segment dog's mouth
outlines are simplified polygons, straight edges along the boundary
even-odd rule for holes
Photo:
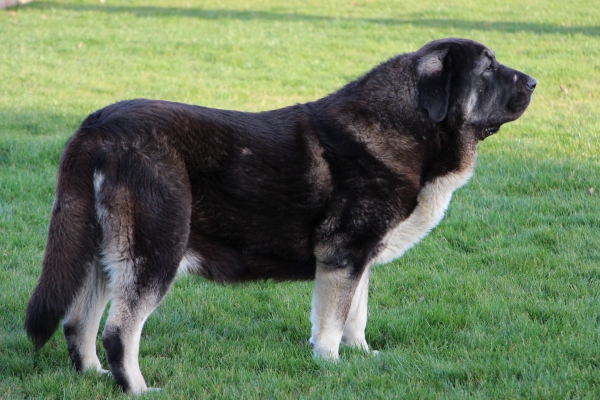
[[[501,124],[492,124],[494,125],[490,125],[486,126],[482,132],[481,130],[480,139],[481,140],[483,140],[488,137],[498,132],[501,126]]]
[[[500,125],[492,125],[485,128],[485,132],[486,136],[489,136],[498,132],[500,128]]]

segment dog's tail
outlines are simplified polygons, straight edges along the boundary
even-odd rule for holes
[[[56,196],[50,218],[47,241],[42,263],[42,270],[38,282],[28,303],[24,326],[37,351],[49,340],[70,307],[75,297],[86,281],[89,270],[89,263],[93,261],[99,236],[99,228],[96,216],[94,186],[94,171],[96,163],[92,141],[86,139],[85,133],[80,130],[67,142],[59,163],[57,178]]]

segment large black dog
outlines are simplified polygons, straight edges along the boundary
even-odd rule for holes
[[[90,115],[66,145],[59,164],[56,192],[41,275],[28,305],[25,326],[37,349],[46,343],[64,317],[64,332],[73,364],[79,370],[102,369],[95,348],[100,319],[109,300],[111,307],[102,338],[111,373],[123,390],[136,393],[148,390],[138,365],[139,339],[145,321],[165,295],[178,272],[198,274],[222,283],[262,279],[289,280],[314,279],[311,343],[316,356],[336,359],[340,342],[368,350],[364,333],[367,317],[367,290],[371,266],[396,259],[422,238],[441,220],[454,190],[467,182],[474,168],[477,143],[497,131],[502,124],[517,119],[527,108],[537,81],[497,62],[491,50],[473,41],[459,39],[433,41],[416,52],[395,57],[321,100],[266,112],[248,113],[151,100],[135,100],[116,103]]]

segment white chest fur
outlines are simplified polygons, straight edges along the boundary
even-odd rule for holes
[[[459,172],[455,172],[439,177],[428,183],[424,186],[418,196],[417,205],[409,217],[401,222],[394,228],[386,234],[381,243],[383,248],[373,261],[374,265],[387,263],[399,257],[429,233],[442,219],[451,199],[453,191],[465,184],[473,174],[473,168],[468,168]]]

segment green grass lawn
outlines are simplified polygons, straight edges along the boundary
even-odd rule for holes
[[[63,145],[83,118],[96,109],[124,98],[146,97],[252,111],[275,108],[324,96],[395,54],[415,50],[432,39],[451,36],[472,38],[491,47],[501,62],[534,76],[539,83],[526,115],[480,145],[477,169],[471,182],[456,193],[446,217],[433,233],[398,261],[373,270],[366,338],[381,355],[374,358],[345,348],[338,364],[314,360],[308,342],[311,283],[263,283],[223,287],[192,277],[178,278],[166,299],[147,321],[141,342],[140,364],[149,386],[164,388],[152,398],[522,398],[527,399],[600,398],[600,8],[595,0],[502,0],[441,2],[437,0],[410,2],[353,0],[333,1],[215,0],[201,1],[40,1],[0,12],[0,398],[114,398],[123,396],[110,377],[74,372],[60,331],[36,356],[22,328],[26,303],[38,277],[55,182],[56,165]]]

